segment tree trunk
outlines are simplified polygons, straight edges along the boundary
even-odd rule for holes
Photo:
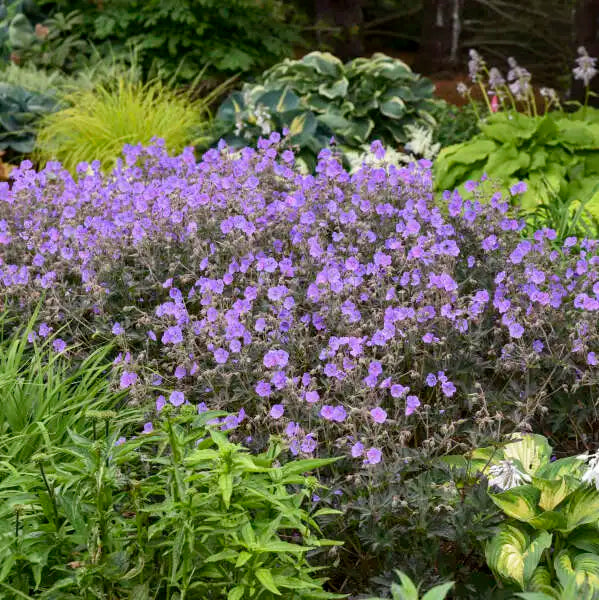
[[[454,70],[460,63],[460,52],[461,16],[463,5],[463,0],[425,0],[424,7],[423,24],[420,47],[414,66],[415,70],[428,74],[448,70]]]
[[[364,17],[362,9],[363,0],[314,0],[314,13],[316,17],[316,21],[325,27],[336,31],[323,32],[319,33],[319,43],[330,47],[332,52],[345,61],[362,55],[364,51],[362,32]]]

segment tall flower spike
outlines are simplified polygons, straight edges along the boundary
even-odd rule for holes
[[[573,70],[574,78],[583,82],[585,86],[588,86],[590,82],[598,72],[596,66],[597,58],[590,56],[585,48],[581,46],[578,49],[578,57],[576,61],[577,66]]]

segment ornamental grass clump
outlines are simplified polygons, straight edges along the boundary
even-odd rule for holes
[[[64,98],[65,108],[48,116],[41,123],[37,139],[36,156],[40,161],[59,160],[65,168],[74,173],[78,162],[100,160],[105,168],[111,168],[119,155],[124,144],[141,142],[147,145],[155,136],[164,139],[168,150],[179,153],[186,145],[205,143],[210,116],[207,107],[211,97],[195,100],[189,94],[178,94],[160,81],[151,81],[145,84],[120,77],[114,85],[101,83],[90,88],[83,87],[72,92]]]
[[[473,188],[471,200],[447,191],[442,207],[434,204],[428,161],[401,168],[385,164],[382,145],[372,144],[377,163],[349,175],[329,150],[321,152],[315,175],[301,173],[277,133],[252,148],[233,151],[221,144],[196,161],[190,148],[174,158],[162,146],[127,146],[112,173],[103,176],[99,163],[81,164],[77,180],[54,161],[37,174],[26,161],[15,172],[12,187],[2,183],[0,292],[4,308],[23,317],[44,299],[36,330],[40,338],[59,328],[67,344],[113,340],[120,350],[114,361],[115,385],[127,391],[132,404],[146,403],[149,421],[168,403],[176,407],[191,403],[199,409],[226,409],[230,414],[219,425],[260,448],[276,433],[294,455],[343,454],[358,467],[370,467],[410,446],[432,453],[468,446],[478,438],[543,423],[562,444],[585,439],[597,424],[597,365],[599,361],[599,288],[597,240],[569,238],[556,248],[553,229],[541,229],[528,240],[520,236],[524,224],[508,214],[508,200],[498,193],[489,198]]]

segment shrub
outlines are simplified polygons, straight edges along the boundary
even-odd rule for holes
[[[510,59],[510,70],[506,80],[497,68],[488,69],[482,57],[472,50],[469,68],[473,84],[479,87],[486,103],[487,115],[473,104],[479,118],[480,133],[468,141],[445,148],[440,154],[435,164],[436,190],[452,189],[484,176],[489,178],[489,184],[506,191],[519,181],[525,181],[527,189],[519,199],[519,204],[536,223],[542,222],[557,229],[565,227],[555,217],[566,221],[575,213],[576,218],[596,226],[599,215],[599,196],[596,184],[599,173],[599,111],[585,105],[574,113],[564,113],[555,90],[541,88],[545,106],[542,115],[533,91],[530,73]],[[581,47],[577,66],[574,70],[575,78],[583,79],[587,89],[587,102],[589,81],[596,72],[593,66],[595,60]],[[470,96],[470,90],[462,82],[459,86],[464,94]]]
[[[277,449],[255,456],[206,425],[220,413],[198,414],[193,408],[173,417],[165,409],[162,419],[146,423],[141,434],[126,441],[116,414],[98,415],[106,421],[91,437],[70,434],[71,442],[59,447],[42,447],[31,465],[15,473],[3,462],[0,468],[2,511],[0,516],[1,562],[0,580],[4,598],[121,598],[128,597],[169,599],[175,597],[212,600],[281,597],[299,599],[342,597],[322,591],[323,579],[316,577],[305,556],[310,551],[335,543],[320,538],[314,518],[302,505],[309,493],[320,486],[304,473],[327,464],[326,460],[298,460],[276,467]]]
[[[32,152],[36,136],[36,129],[42,117],[49,114],[58,109],[58,101],[52,96],[29,91],[24,88],[0,82],[0,150],[9,150],[13,153],[22,154]]]
[[[301,175],[293,168],[293,153],[276,147],[276,134],[255,150],[212,149],[197,165],[190,150],[173,159],[160,147],[126,147],[125,161],[104,177],[96,165],[82,165],[77,182],[55,162],[36,174],[27,162],[14,172],[13,186],[0,185],[3,202],[1,281],[4,306],[21,318],[44,298],[36,332],[40,335],[72,318],[62,337],[70,342],[114,339],[122,353],[115,361],[115,375],[134,403],[153,399],[178,405],[186,401],[243,413],[239,435],[251,432],[258,447],[272,431],[284,435],[292,453],[340,453],[369,468],[409,445],[431,454],[472,444],[481,438],[542,423],[563,446],[590,439],[597,422],[596,370],[598,334],[597,240],[569,239],[555,250],[552,230],[542,230],[526,241],[519,236],[523,224],[507,215],[508,203],[499,196],[466,200],[447,193],[444,211],[433,205],[430,173],[425,165],[366,167],[351,177],[324,151],[315,175]],[[231,419],[221,425],[226,429],[238,424]]]
[[[100,160],[106,168],[112,167],[124,143],[148,143],[157,136],[163,139],[170,150],[179,151],[192,142],[202,144],[209,121],[207,105],[211,97],[193,101],[189,94],[179,94],[158,81],[143,84],[120,77],[116,84],[100,84],[90,88],[82,88],[74,91],[66,96],[67,107],[46,117],[40,125],[37,142],[36,156],[43,161],[59,159],[67,169],[74,172],[78,162]]]
[[[300,147],[302,157],[310,167],[314,167],[319,150],[327,146],[332,135],[343,148],[358,149],[371,140],[378,139],[389,145],[405,144],[409,138],[408,125],[423,124],[430,128],[435,122],[430,113],[434,106],[432,99],[433,85],[431,81],[416,74],[402,61],[376,53],[371,59],[357,58],[345,64],[329,53],[313,52],[298,60],[286,60],[263,73],[259,84],[245,84],[242,91],[233,93],[220,107],[217,116],[227,127],[227,141],[237,147],[244,146],[273,131],[289,128],[291,143]]]
[[[88,3],[84,6],[72,0],[58,0],[55,4],[64,12],[76,9],[82,10],[84,17],[83,31],[99,47],[107,43],[116,50],[124,46],[133,46],[138,48],[145,73],[169,79],[174,75],[181,80],[193,80],[199,71],[209,65],[212,73],[220,76],[240,72],[258,72],[290,54],[294,45],[301,41],[296,20],[296,13],[279,0],[265,0],[258,2],[251,0],[105,0],[101,3]]]

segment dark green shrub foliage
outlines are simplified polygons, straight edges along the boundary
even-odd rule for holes
[[[82,9],[85,15],[85,29],[92,40],[98,45],[108,41],[114,49],[128,45],[137,46],[144,67],[160,74],[169,76],[178,71],[180,79],[193,79],[201,68],[207,65],[215,72],[259,71],[290,54],[292,45],[300,40],[292,15],[280,0],[106,0],[87,4],[86,8],[80,7],[81,3],[70,0],[61,0],[56,4],[64,10]]]

